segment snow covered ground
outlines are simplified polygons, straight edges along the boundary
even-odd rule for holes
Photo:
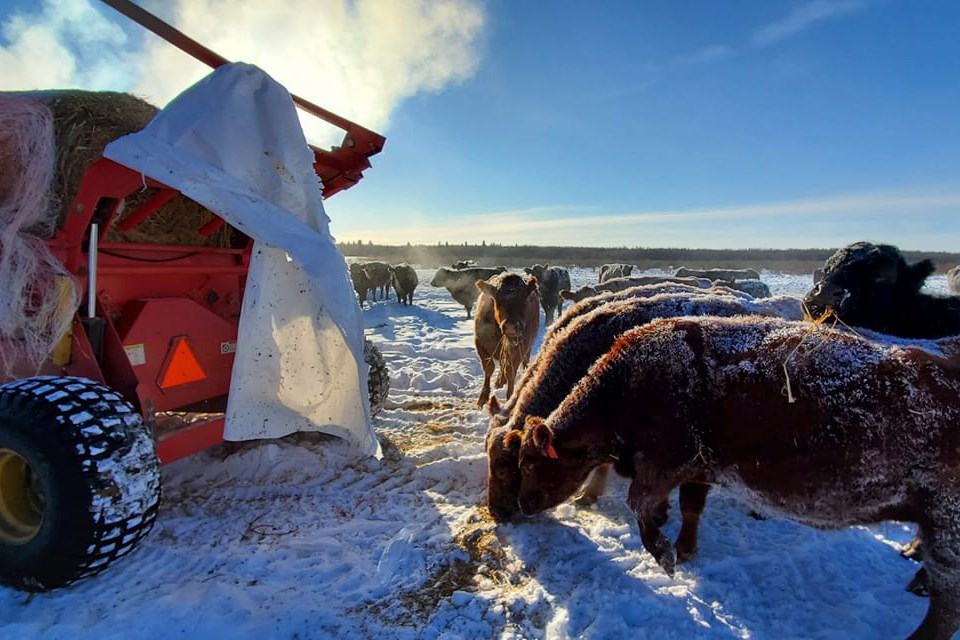
[[[472,344],[472,323],[445,290],[429,287],[433,269],[422,269],[413,308],[381,301],[364,311],[367,335],[379,345],[390,369],[391,390],[386,409],[374,421],[385,452],[383,460],[359,459],[343,442],[329,437],[298,435],[279,440],[225,445],[164,467],[162,509],[156,525],[141,547],[99,576],[59,591],[30,595],[0,587],[0,639],[273,638],[381,638],[727,638],[790,639],[903,638],[920,622],[928,602],[903,590],[918,566],[899,557],[898,546],[912,538],[913,526],[894,522],[825,533],[781,520],[755,521],[738,501],[718,489],[710,494],[700,533],[699,555],[669,579],[642,548],[634,521],[624,503],[626,482],[617,478],[595,507],[582,509],[570,504],[515,524],[495,525],[485,510],[486,462],[483,447],[487,416],[474,405],[483,375]],[[799,295],[810,287],[810,278],[765,272],[762,276],[774,292]],[[595,270],[572,270],[574,287],[596,280]],[[945,292],[943,276],[931,278],[930,289]],[[665,531],[674,536],[678,528],[675,508]]]

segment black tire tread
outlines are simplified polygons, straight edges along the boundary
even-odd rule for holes
[[[0,582],[29,591],[40,591],[67,585],[100,572],[116,560],[132,551],[152,528],[158,513],[160,498],[159,464],[152,435],[139,414],[119,394],[96,382],[81,378],[39,376],[19,380],[0,386],[0,417],[7,418],[0,426],[45,450],[42,454],[56,463],[56,472],[71,482],[82,483],[85,488],[76,490],[88,501],[87,505],[64,505],[63,511],[72,514],[66,518],[89,521],[68,523],[75,529],[79,547],[67,550],[51,550],[46,566],[40,569],[34,566],[0,566]],[[137,477],[136,487],[124,486],[127,476]]]

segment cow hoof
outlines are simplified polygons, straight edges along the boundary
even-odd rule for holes
[[[677,548],[676,553],[677,557],[676,564],[683,564],[687,562],[693,558],[696,554],[697,550],[695,548],[689,550]]]
[[[907,585],[906,590],[911,593],[920,597],[929,597],[929,593],[927,589],[927,578],[925,570],[922,566]]]
[[[675,568],[677,561],[675,554],[671,551],[670,553],[665,555],[658,559],[658,563],[669,577],[673,578],[675,574]]]

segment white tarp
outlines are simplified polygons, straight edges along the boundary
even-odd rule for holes
[[[229,440],[281,437],[297,431],[323,431],[356,442],[366,454],[380,456],[380,448],[370,425],[367,386],[368,365],[363,360],[363,327],[361,313],[342,256],[336,248],[321,201],[321,187],[312,166],[313,156],[306,142],[288,91],[252,64],[224,64],[165,107],[144,130],[111,142],[104,155],[174,188],[213,211],[256,240],[244,298],[224,436]]]

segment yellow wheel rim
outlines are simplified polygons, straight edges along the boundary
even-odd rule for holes
[[[33,539],[40,530],[43,520],[43,495],[38,486],[36,476],[27,461],[13,450],[0,448],[0,543],[11,544],[24,544]]]

